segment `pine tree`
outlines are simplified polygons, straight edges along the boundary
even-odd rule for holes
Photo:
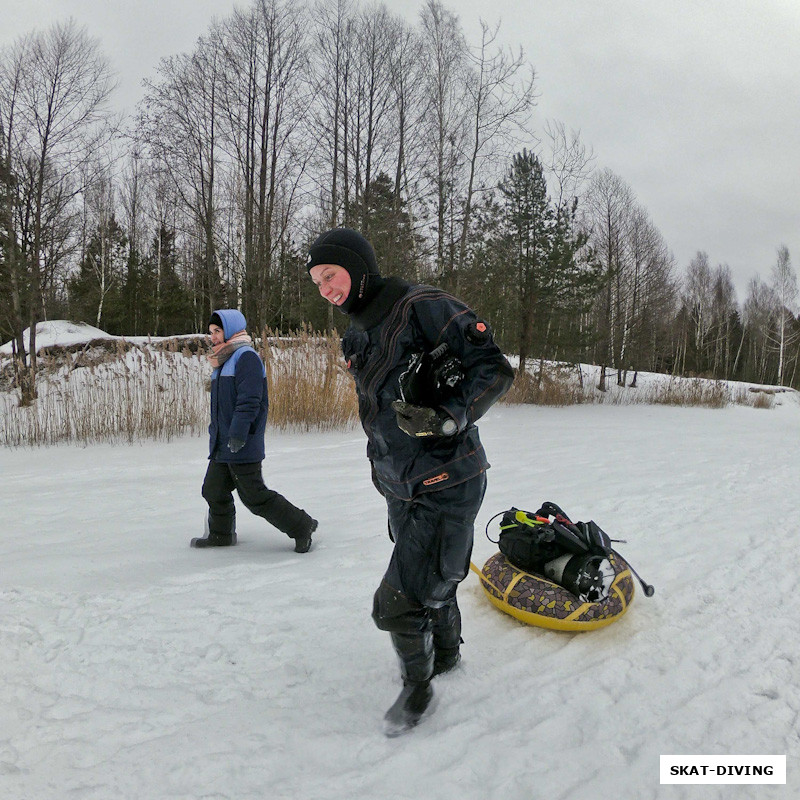
[[[587,327],[581,321],[602,286],[602,273],[587,245],[587,235],[579,230],[576,220],[577,200],[565,201],[556,207],[549,196],[543,166],[538,157],[525,149],[513,157],[511,166],[499,188],[503,200],[502,227],[505,243],[499,247],[506,260],[505,279],[513,285],[515,302],[507,303],[506,314],[516,312],[516,340],[520,361],[520,371],[525,372],[527,357],[580,359],[587,344]]]
[[[418,242],[413,232],[410,218],[405,209],[405,203],[396,196],[393,182],[386,173],[381,173],[370,183],[368,197],[365,202],[364,214],[368,227],[370,239],[382,274],[395,276],[412,281],[420,279],[417,257]]]
[[[469,237],[469,256],[460,279],[461,287],[459,296],[482,317],[490,322],[496,340],[504,352],[514,352],[518,346],[518,318],[519,300],[516,285],[516,272],[512,267],[515,262],[513,244],[503,228],[503,209],[495,193],[486,193],[475,207]]]
[[[154,298],[154,316],[151,330],[156,335],[170,335],[192,331],[192,308],[189,293],[177,274],[178,256],[175,243],[176,235],[174,230],[162,226],[153,239],[151,261],[157,269],[151,293]]]
[[[98,224],[92,235],[78,272],[68,283],[69,297],[73,315],[88,321],[110,333],[121,335],[127,333],[124,329],[124,308],[121,292],[128,252],[126,235],[112,214],[105,222]]]
[[[549,304],[549,319],[542,354],[550,357],[578,361],[584,359],[586,348],[594,341],[595,333],[584,321],[595,298],[602,288],[604,280],[601,266],[594,258],[588,246],[588,235],[579,229],[576,220],[578,204],[575,198],[571,203],[564,203],[557,209],[548,266],[545,296]]]
[[[549,275],[556,227],[556,217],[548,196],[546,180],[541,162],[535,154],[524,149],[513,157],[511,166],[499,188],[504,201],[504,229],[509,240],[513,263],[508,266],[515,272],[514,281],[518,305],[518,322],[517,347],[520,361],[519,372],[526,372],[526,360],[531,355],[538,324],[546,310],[552,291],[552,281]]]

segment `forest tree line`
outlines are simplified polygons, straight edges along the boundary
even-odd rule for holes
[[[114,334],[160,336],[204,330],[213,308],[241,307],[253,332],[343,328],[347,320],[319,298],[304,269],[306,247],[322,230],[339,225],[355,226],[373,242],[383,273],[440,286],[460,296],[489,320],[502,347],[524,364],[538,358],[609,366],[620,382],[628,371],[647,370],[800,386],[796,276],[787,247],[779,244],[767,280],[754,276],[740,305],[729,269],[701,251],[680,270],[667,243],[625,179],[600,166],[579,135],[556,121],[535,127],[536,74],[524,53],[501,45],[499,29],[481,22],[478,40],[468,40],[457,15],[438,0],[427,0],[414,24],[383,6],[338,0],[305,5],[285,0],[257,0],[212,24],[190,52],[162,58],[134,112],[122,117],[109,109],[115,83],[100,44],[72,21],[29,33],[0,51],[0,335],[17,343],[17,374],[24,402],[35,398],[35,338],[26,354],[22,332],[49,318],[83,320]]]

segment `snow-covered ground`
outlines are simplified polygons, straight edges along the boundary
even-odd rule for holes
[[[321,520],[315,548],[298,556],[284,536],[240,508],[238,547],[216,551],[190,550],[189,538],[202,533],[205,505],[199,493],[206,457],[204,438],[184,437],[170,442],[0,450],[0,520],[0,796],[10,800],[227,799],[368,800],[583,800],[587,798],[788,798],[798,796],[800,705],[797,597],[800,527],[798,507],[800,404],[787,392],[772,410],[593,405],[553,408],[495,406],[480,426],[490,460],[489,489],[477,525],[473,560],[480,566],[497,549],[482,534],[489,517],[513,505],[530,510],[551,499],[577,519],[593,518],[613,536],[629,540],[619,549],[657,590],[651,600],[638,591],[628,615],[601,631],[567,634],[525,626],[491,607],[472,573],[460,588],[465,642],[460,668],[435,680],[438,710],[407,736],[388,741],[381,733],[381,718],[401,687],[388,637],[370,621],[371,597],[390,555],[383,502],[371,487],[362,431],[267,435],[266,481]],[[787,786],[659,786],[659,754],[787,754]]]

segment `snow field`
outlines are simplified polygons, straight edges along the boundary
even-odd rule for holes
[[[512,505],[530,510],[551,499],[577,519],[593,518],[614,537],[629,540],[619,550],[657,591],[651,600],[638,591],[630,610],[618,623],[591,633],[566,634],[527,627],[491,607],[472,574],[458,591],[464,620],[464,660],[458,670],[435,681],[439,707],[416,731],[393,741],[381,736],[381,717],[401,687],[388,637],[371,625],[371,599],[390,555],[383,502],[371,486],[362,432],[267,434],[266,482],[321,520],[314,550],[299,556],[288,539],[239,507],[239,547],[217,551],[192,551],[187,542],[202,531],[205,505],[199,493],[206,462],[204,438],[184,437],[165,443],[2,450],[0,613],[0,796],[21,800],[136,798],[262,798],[428,800],[523,797],[533,800],[575,800],[596,795],[695,800],[791,797],[797,791],[800,646],[796,636],[798,434],[800,406],[791,395],[772,411],[593,405],[556,409],[496,406],[479,427],[490,459],[489,488],[476,528],[474,562],[479,566],[498,549],[482,533],[488,518]],[[658,756],[672,753],[787,754],[787,786],[660,786]]]

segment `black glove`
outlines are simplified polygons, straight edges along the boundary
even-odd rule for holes
[[[454,435],[458,430],[457,422],[450,416],[431,408],[418,406],[398,400],[391,404],[396,413],[398,426],[408,435],[414,437],[436,436],[441,437]]]
[[[243,448],[245,444],[245,441],[232,436],[229,439],[228,444],[228,448],[230,452],[235,454]]]

